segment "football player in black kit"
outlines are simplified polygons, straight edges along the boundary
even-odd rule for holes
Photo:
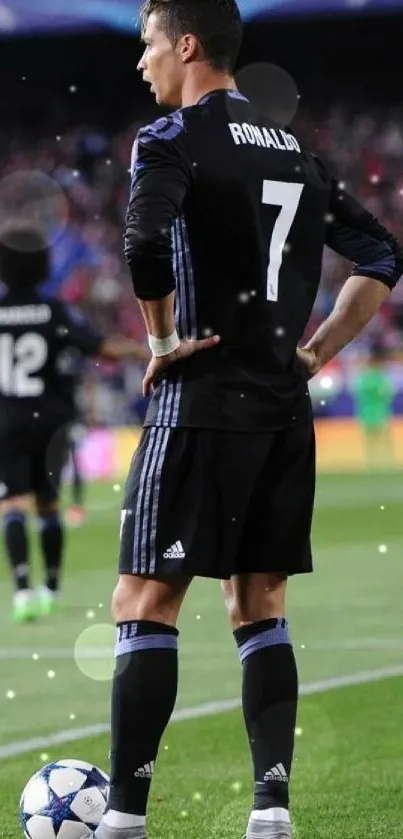
[[[117,625],[116,665],[112,693],[111,785],[109,808],[95,834],[97,839],[145,839],[148,796],[159,744],[174,707],[177,689],[178,612],[194,576],[220,578],[243,670],[242,703],[254,769],[254,798],[247,827],[246,839],[290,839],[289,788],[298,695],[297,670],[286,617],[285,596],[288,577],[312,571],[310,535],[315,483],[314,429],[307,380],[359,333],[376,313],[403,271],[403,255],[394,237],[338,185],[322,163],[286,127],[273,123],[236,89],[233,71],[241,41],[241,19],[235,0],[149,0],[142,9],[145,50],[138,67],[160,105],[177,110],[140,130],[133,148],[131,196],[127,214],[125,246],[135,292],[146,322],[152,358],[144,380],[144,393],[153,392],[143,434],[131,466],[122,514],[119,580],[113,596],[113,612]],[[305,348],[297,349],[310,315],[320,280],[323,248],[325,243],[355,264],[330,315]]]
[[[75,378],[70,375],[70,356],[78,351],[83,355],[119,360],[131,356],[146,362],[150,352],[135,341],[123,338],[105,339],[93,331],[78,311],[57,301],[43,298],[37,289],[48,276],[49,252],[46,239],[40,229],[27,223],[11,225],[0,233],[0,277],[6,287],[6,293],[0,301],[0,511],[3,517],[5,546],[14,580],[13,618],[21,622],[52,612],[58,602],[63,549],[63,523],[59,513],[59,493],[61,474],[69,449],[69,428],[75,417],[74,386]],[[31,588],[29,553],[26,519],[31,506],[34,495],[45,573],[45,584],[35,592]]]

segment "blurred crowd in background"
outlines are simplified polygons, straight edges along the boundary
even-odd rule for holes
[[[59,186],[52,189],[51,212],[56,207],[56,218],[52,232],[52,275],[45,290],[81,307],[97,329],[106,334],[120,333],[146,341],[144,325],[134,297],[123,255],[123,228],[129,188],[129,172],[132,144],[139,127],[154,115],[141,113],[139,121],[120,131],[111,133],[92,126],[90,118],[58,134],[58,113],[56,108],[48,119],[47,129],[36,135],[31,123],[30,132],[14,132],[12,138],[3,135],[0,150],[0,208],[6,209],[13,183],[30,171],[41,171]],[[328,110],[311,111],[301,108],[293,128],[305,142],[328,162],[344,186],[403,241],[403,119],[398,110],[378,109],[362,112],[355,106],[333,104]],[[88,422],[95,425],[127,424],[141,420],[145,409],[141,394],[142,369],[133,363],[112,367],[91,364],[84,371],[84,384],[80,392],[81,406]],[[343,355],[345,365],[366,353],[375,344],[392,353],[403,347],[403,283],[393,293],[388,303],[366,331]],[[308,336],[330,311],[340,287],[351,267],[327,249],[324,255],[321,286],[308,330]]]
[[[401,109],[376,109],[362,113],[357,108],[334,105],[322,119],[302,115],[299,120],[301,132],[311,148],[330,164],[334,173],[351,193],[403,242],[403,121]],[[382,344],[385,350],[395,351],[403,347],[403,284],[398,284],[381,313],[348,351],[353,354],[366,349],[370,343]],[[325,248],[321,285],[309,329],[313,330],[332,308],[338,291],[350,267],[329,250]]]

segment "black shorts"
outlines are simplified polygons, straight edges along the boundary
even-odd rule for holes
[[[270,433],[255,434],[180,428],[174,429],[153,427],[145,429],[130,468],[121,519],[120,558],[119,569],[122,574],[153,576],[175,573],[221,579],[244,573],[283,573],[290,575],[312,571],[310,536],[315,490],[315,441],[313,424]]]
[[[46,504],[55,502],[59,495],[63,467],[67,461],[69,450],[69,425],[61,426],[39,426],[29,431],[18,428],[0,428],[0,502],[14,497],[34,494],[39,502]]]

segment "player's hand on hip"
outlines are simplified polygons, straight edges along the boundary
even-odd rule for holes
[[[319,372],[321,366],[319,361],[314,350],[302,348],[297,347],[297,355],[303,366],[305,370],[307,375],[307,379],[310,379],[314,376]]]
[[[220,336],[215,335],[207,338],[196,340],[187,339],[181,340],[180,344],[176,350],[168,355],[157,357],[153,356],[149,364],[143,380],[143,396],[146,397],[153,391],[157,381],[165,369],[175,362],[180,361],[202,350],[207,350],[216,346],[220,341]]]

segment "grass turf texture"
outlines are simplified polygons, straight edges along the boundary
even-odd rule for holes
[[[314,534],[316,574],[290,582],[288,613],[302,682],[403,664],[402,646],[401,593],[403,589],[403,545],[400,474],[320,476]],[[108,721],[110,682],[89,679],[77,668],[73,652],[78,636],[91,625],[109,622],[109,598],[115,581],[120,493],[103,484],[88,488],[89,519],[85,527],[69,533],[63,607],[58,614],[29,626],[13,626],[10,620],[10,585],[4,561],[0,568],[0,745],[65,729]],[[403,794],[402,679],[394,679],[377,684],[352,687],[302,699],[299,724],[303,731],[298,741],[293,786],[296,839],[393,839],[402,836]],[[150,839],[241,837],[251,797],[249,757],[238,711],[226,715],[174,724],[166,735],[153,791],[150,824]],[[180,621],[181,681],[178,708],[238,696],[240,675],[236,649],[226,622],[219,586],[208,581],[197,581],[191,591]],[[0,762],[0,836],[9,839],[23,836],[15,815],[21,789],[31,773],[42,764],[41,752],[37,752]],[[107,770],[108,738],[102,737],[45,750],[51,759],[69,756],[95,761]],[[35,582],[40,582],[40,565],[35,556]]]
[[[337,690],[320,696],[302,698],[298,723],[303,733],[297,738],[296,759],[292,785],[295,839],[401,839],[403,806],[402,703],[403,679],[397,678],[374,684]],[[178,723],[170,727],[163,740],[150,802],[149,835],[153,839],[240,839],[246,822],[252,791],[249,757],[240,712],[236,711],[215,717]],[[39,755],[33,754],[8,761],[0,767],[4,773],[0,803],[0,835],[8,839],[21,839],[22,833],[15,815],[22,784],[39,767]],[[66,755],[93,761],[107,769],[108,738],[104,736],[50,749],[49,761]]]

